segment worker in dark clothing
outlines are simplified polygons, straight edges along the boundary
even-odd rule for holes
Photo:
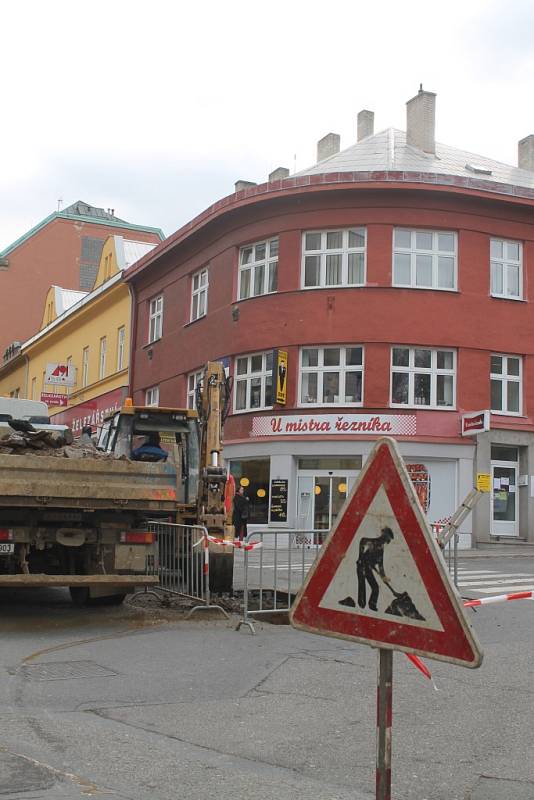
[[[233,511],[232,522],[235,532],[235,538],[241,541],[247,536],[247,525],[249,514],[249,498],[245,495],[243,486],[240,486],[234,497],[233,504]]]
[[[146,461],[151,462],[166,461],[168,457],[167,451],[162,448],[160,444],[160,434],[156,432],[150,434],[146,437],[145,442],[139,447],[133,450],[131,456],[133,460]]]
[[[379,594],[379,587],[374,573],[378,574],[385,583],[391,582],[385,573],[383,564],[384,554],[384,546],[394,539],[392,530],[388,527],[383,527],[381,531],[381,535],[376,538],[365,537],[361,539],[359,547],[359,556],[357,562],[358,594],[358,604],[361,609],[366,607],[366,583],[369,583],[371,591],[368,606],[372,611],[377,611],[377,602]]]

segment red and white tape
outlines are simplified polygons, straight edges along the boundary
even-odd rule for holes
[[[524,591],[475,599],[464,601],[464,607],[475,607],[508,601],[529,599],[534,601],[534,591]],[[430,671],[419,657],[406,653],[408,658],[428,679],[433,680]]]
[[[497,603],[511,600],[534,599],[534,591],[524,591],[522,592],[518,592],[470,600],[464,602],[464,607],[475,607],[483,605]]]
[[[236,549],[242,549],[248,551],[261,547],[263,543],[259,542],[248,543],[238,540],[227,540],[220,537],[216,537],[209,534],[205,534],[204,539],[211,543],[226,546],[233,547]]]

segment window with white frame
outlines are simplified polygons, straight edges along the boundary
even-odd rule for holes
[[[99,360],[99,379],[103,379],[106,374],[106,363],[107,343],[107,339],[105,336],[100,339]]]
[[[206,315],[207,311],[208,289],[208,268],[204,268],[192,276],[192,288],[191,311],[191,321],[194,321]]]
[[[491,372],[490,376],[491,392],[491,409],[494,413],[505,414],[521,414],[521,406],[522,362],[521,357],[497,354],[491,354]]]
[[[163,307],[163,296],[161,295],[150,300],[149,313],[149,337],[148,342],[151,343],[160,339],[162,335]]]
[[[346,347],[317,347],[305,348],[301,349],[300,372],[300,391],[299,404],[304,405],[362,405],[363,393],[363,346],[348,346]]]
[[[456,351],[452,350],[403,347],[392,347],[391,386],[391,406],[422,406],[432,408],[453,408],[455,404]]]
[[[198,371],[188,375],[187,384],[187,408],[192,409],[196,409],[196,400],[197,386],[201,383],[203,376],[203,370]]]
[[[124,368],[125,346],[125,326],[118,327],[117,336],[117,358],[116,371],[120,371]]]
[[[37,397],[37,381],[36,377],[33,377],[31,381],[31,399],[36,401]]]
[[[84,347],[82,353],[82,387],[87,387],[89,380],[89,347]]]
[[[277,292],[277,274],[279,242],[277,237],[269,240],[241,247],[239,257],[239,281],[238,300],[270,293]]]
[[[145,406],[159,406],[159,386],[154,386],[149,388],[145,392]]]
[[[311,231],[303,233],[303,245],[302,288],[334,287],[339,286],[360,286],[365,284],[365,270],[366,228],[352,228],[348,229],[321,231]]]
[[[72,376],[73,372],[72,356],[68,356],[66,362],[69,377]],[[66,393],[69,397],[73,390],[73,387],[66,386]],[[73,385],[76,385],[76,375],[75,378],[75,384]]]
[[[510,299],[522,299],[522,246],[520,242],[497,239],[491,239],[490,246],[491,274],[491,295],[498,297]]]
[[[272,407],[272,383],[273,355],[271,350],[270,352],[256,353],[251,355],[235,357],[234,389],[234,412],[245,411]]]
[[[444,231],[412,230],[397,228],[394,232],[393,263],[393,285],[417,288],[425,288],[447,290],[456,290],[457,286],[457,255],[457,244],[456,233]]]

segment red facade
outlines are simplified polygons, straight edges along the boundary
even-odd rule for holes
[[[407,452],[420,462],[427,458],[445,458],[443,445],[457,446],[448,513],[453,510],[469,488],[475,472],[490,472],[489,451],[501,429],[501,444],[527,448],[534,428],[531,417],[534,406],[534,317],[531,306],[534,281],[534,222],[529,189],[519,198],[477,180],[448,179],[445,186],[423,178],[373,176],[373,181],[351,173],[307,177],[255,187],[224,199],[176,233],[126,274],[136,294],[131,379],[135,402],[143,403],[146,389],[158,385],[160,405],[184,406],[187,398],[187,375],[200,370],[207,360],[226,359],[233,374],[236,356],[280,348],[288,352],[287,406],[230,415],[225,426],[225,443],[232,456],[266,451],[265,438],[253,434],[254,420],[261,416],[360,413],[416,415],[415,435],[395,437],[411,444]],[[298,406],[299,349],[311,346],[363,345],[363,405],[358,408]],[[453,409],[391,406],[391,359],[393,346],[454,349],[456,386]],[[455,232],[457,244],[457,285],[455,291],[392,287],[393,239],[395,228]],[[367,229],[365,286],[301,289],[304,232],[346,229],[355,227]],[[492,353],[520,356],[522,367],[520,414],[491,414],[492,439],[476,451],[476,437],[461,437],[461,413],[491,408],[490,367]],[[274,237],[279,239],[277,292],[238,301],[240,247]],[[497,298],[490,295],[490,239],[516,240],[522,244],[522,300]],[[334,452],[333,441],[346,443],[346,452],[364,452],[352,443],[374,440],[377,434],[301,435],[279,437],[291,454],[291,441],[308,442],[322,453]],[[209,268],[208,308],[206,316],[190,323],[193,274],[205,266]],[[162,294],[164,299],[162,338],[148,345],[150,300]],[[488,504],[479,515],[479,539],[489,539],[490,511]],[[526,539],[531,502],[521,495],[525,511],[522,530]],[[518,454],[516,471],[534,471],[534,467],[520,467]]]

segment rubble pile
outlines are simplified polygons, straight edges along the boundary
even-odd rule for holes
[[[71,429],[60,431],[38,430],[28,431],[21,431],[9,430],[0,434],[0,455],[6,454],[13,455],[43,455],[64,458],[80,458],[113,459],[113,455],[98,451],[93,445],[83,443],[79,440],[75,441]]]

